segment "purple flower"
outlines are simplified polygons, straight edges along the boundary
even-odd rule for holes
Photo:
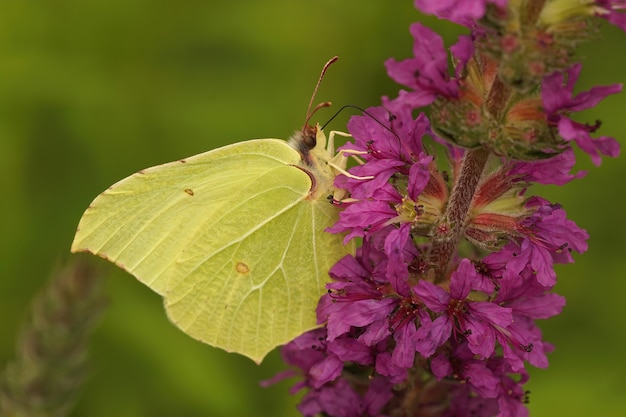
[[[626,0],[595,0],[596,6],[594,9],[599,17],[603,18],[625,31],[626,31],[626,14],[622,12],[626,9]]]
[[[384,279],[384,275],[377,277],[379,271],[356,258],[349,255],[339,261],[331,270],[329,274],[335,281],[328,284],[329,293],[323,296],[317,308],[318,323],[325,323],[328,330],[328,340],[332,341],[336,338],[349,332],[352,327],[364,327],[378,321],[386,321],[391,312],[397,307],[399,300],[393,297],[385,297],[389,291],[388,284]],[[378,264],[379,269],[382,264]]]
[[[333,416],[340,417],[359,417],[357,410],[361,402],[361,397],[351,386],[347,381],[341,379],[334,384],[315,390],[310,390],[302,399],[297,408],[301,412],[304,417],[313,417],[323,413]]]
[[[513,256],[507,266],[507,270],[514,274],[520,274],[528,265],[537,281],[545,287],[552,287],[556,281],[556,274],[553,268],[553,263],[569,263],[574,262],[570,251],[575,251],[583,254],[588,248],[586,241],[590,236],[584,229],[580,229],[573,221],[567,219],[565,211],[557,204],[552,204],[546,200],[539,197],[533,197],[526,202],[526,207],[534,209],[534,214],[524,219],[520,224],[518,229],[525,237],[516,249],[513,244],[505,248]]]
[[[326,329],[321,328],[310,331],[303,334],[284,346],[281,352],[285,362],[300,369],[304,375],[305,379],[292,388],[291,392],[294,393],[307,386],[315,388],[319,388],[327,382],[335,380],[340,374],[344,364],[334,355],[327,354]],[[270,380],[265,382],[265,386],[292,375],[294,371],[285,373],[279,374]]]
[[[366,161],[375,160],[392,160],[406,163],[410,162],[423,153],[422,138],[425,134],[430,134],[429,122],[424,114],[420,114],[417,118],[413,118],[411,111],[407,109],[401,109],[392,112],[386,108],[378,106],[366,109],[367,114],[360,116],[352,116],[348,123],[348,129],[355,142],[346,144],[342,149],[350,149],[367,152],[363,157]]]
[[[528,380],[528,374],[523,370],[518,372],[512,369],[506,360],[495,356],[486,360],[481,360],[477,358],[464,342],[455,346],[451,352],[437,354],[431,361],[431,368],[435,376],[440,380],[444,378],[455,379],[463,383],[456,388],[449,389],[452,399],[448,415],[473,417],[478,416],[491,417],[495,415],[502,417],[510,417],[527,416],[528,412],[524,406],[525,394],[521,386]],[[519,373],[519,378],[512,378],[512,373]]]
[[[529,413],[528,409],[524,405],[527,401],[527,392],[523,390],[523,385],[528,381],[529,375],[525,370],[513,371],[506,360],[500,357],[493,357],[488,362],[488,366],[495,374],[499,375],[500,380],[497,397],[499,410],[497,417],[528,417]],[[513,373],[520,375],[516,378],[512,378]]]
[[[345,363],[355,363],[361,365],[373,365],[376,352],[363,344],[358,342],[355,338],[346,336],[334,339],[330,342],[327,338],[327,333],[325,327],[304,333],[283,347],[281,351],[284,361],[290,365],[297,367],[304,376],[304,380],[292,388],[291,392],[294,393],[305,387],[317,389],[335,380],[341,376]],[[297,374],[293,369],[278,374],[269,380],[263,382],[262,385],[267,386]]]
[[[376,232],[389,225],[391,220],[397,216],[397,212],[393,209],[392,204],[399,204],[401,201],[401,197],[394,188],[387,184],[383,187],[387,193],[384,199],[368,199],[348,204],[346,208],[340,213],[340,220],[333,226],[326,230],[331,233],[340,233],[347,232],[343,242],[347,242],[351,239],[358,237],[364,237],[368,234]]]
[[[593,163],[598,166],[601,162],[600,154],[615,157],[619,155],[619,144],[611,137],[604,136],[594,139],[589,135],[599,128],[599,122],[594,125],[582,124],[574,121],[567,117],[570,113],[594,107],[598,103],[607,96],[621,91],[623,85],[617,84],[606,86],[598,86],[573,97],[573,89],[581,69],[581,64],[575,64],[567,72],[568,76],[565,84],[563,73],[556,72],[544,78],[541,92],[544,109],[547,116],[548,123],[557,128],[560,136],[567,141],[575,141],[582,150],[591,156]]]
[[[464,383],[451,386],[449,390],[450,404],[449,410],[444,415],[444,417],[493,417],[497,415],[499,411],[498,401],[494,398],[486,398],[476,395],[469,384]]]
[[[440,353],[432,358],[431,367],[433,374],[440,380],[447,377],[453,377],[458,380],[471,385],[474,391],[483,397],[492,398],[496,396],[498,385],[500,381],[498,377],[488,368],[485,360],[477,358],[475,354],[470,350],[466,342],[457,343],[451,352]]]
[[[406,267],[397,267],[404,264],[400,262],[392,268],[392,274],[388,273],[390,262],[379,262],[373,266],[363,255],[376,250],[367,239],[356,258],[346,256],[330,270],[330,275],[336,280],[326,285],[330,292],[321,298],[317,311],[319,323],[325,322],[328,329],[328,342],[332,344],[335,339],[357,329],[359,334],[358,341],[368,347],[375,348],[379,343],[393,339],[395,346],[390,357],[391,363],[385,367],[394,369],[394,375],[382,373],[390,377],[396,376],[398,372],[404,376],[406,369],[412,367],[415,354],[416,319],[419,313],[417,303],[413,299],[406,281]],[[381,356],[377,361],[384,360]]]
[[[360,417],[364,416],[375,417],[385,417],[381,413],[383,408],[391,398],[393,396],[392,385],[386,378],[379,376],[371,381],[367,390],[364,395],[359,394],[346,380],[342,379],[337,380],[334,384],[323,387],[317,390],[309,391],[303,398],[301,402],[298,406],[299,411],[306,417],[311,417],[319,415],[320,413],[335,417]]]
[[[472,301],[467,298],[474,285],[480,278],[472,262],[464,258],[451,276],[449,293],[442,288],[425,280],[421,280],[414,289],[415,293],[432,312],[441,314],[428,327],[428,337],[420,332],[418,351],[425,357],[432,355],[437,347],[454,335],[454,340],[460,340],[466,337],[470,349],[473,353],[488,357],[492,355],[495,345],[495,333],[494,326],[505,327],[509,326],[512,321],[511,309],[502,307],[494,303],[481,301]],[[422,323],[422,328],[426,329],[426,324]],[[430,338],[431,344],[427,342]]]
[[[347,145],[342,149],[347,151],[364,152],[363,158],[367,163],[349,169],[354,178],[339,174],[335,181],[335,185],[348,191],[352,200],[340,214],[340,221],[327,230],[332,233],[347,232],[345,241],[358,237],[363,237],[380,231],[394,224],[401,224],[399,231],[393,232],[394,238],[389,240],[386,246],[388,256],[399,256],[409,235],[408,222],[412,219],[403,219],[394,207],[403,203],[403,196],[387,182],[395,173],[408,176],[408,197],[415,201],[426,186],[430,178],[430,165],[433,158],[422,151],[422,136],[430,131],[428,119],[421,113],[415,120],[406,108],[393,115],[381,107],[367,109],[369,116],[354,116],[347,125],[356,142]],[[389,119],[390,127],[381,126],[381,120]],[[394,258],[393,262],[401,260],[400,258]],[[368,180],[363,177],[373,177]]]
[[[546,354],[553,350],[553,346],[543,341],[540,329],[535,325],[534,320],[549,318],[560,313],[565,303],[565,299],[561,296],[550,292],[534,279],[520,279],[520,277],[506,277],[499,280],[500,288],[494,301],[500,305],[513,309],[513,323],[505,329],[499,329],[497,336],[498,341],[503,348],[503,356],[507,361],[512,370],[517,372],[524,368],[524,360],[536,367],[545,368],[549,365]]]
[[[419,10],[469,26],[472,34],[460,37],[449,55],[440,36],[418,23],[412,25],[413,58],[400,61],[389,59],[385,64],[390,77],[409,88],[393,100],[383,97],[383,106],[370,108],[347,124],[353,140],[342,148],[344,155],[354,155],[358,164],[335,178],[335,186],[344,191],[346,198],[332,202],[341,208],[338,221],[326,231],[345,234],[345,241],[361,238],[356,254],[344,257],[328,272],[332,279],[318,305],[317,318],[321,328],[306,333],[282,348],[285,361],[297,369],[277,375],[273,380],[298,373],[304,377],[292,390],[308,389],[299,407],[304,416],[325,415],[337,417],[383,416],[402,414],[450,417],[527,417],[526,363],[544,369],[553,346],[544,340],[536,321],[560,314],[566,299],[551,291],[557,281],[553,264],[574,262],[571,251],[586,252],[588,233],[570,220],[561,206],[526,194],[532,183],[563,185],[587,173],[574,170],[573,141],[599,165],[602,155],[617,156],[620,148],[612,137],[591,138],[599,126],[573,122],[571,114],[594,106],[610,94],[621,91],[621,85],[597,87],[576,95],[572,93],[581,69],[580,65],[543,77],[548,72],[569,66],[570,49],[561,46],[564,38],[554,25],[525,36],[535,22],[559,23],[582,14],[597,13],[626,29],[626,19],[616,9],[626,6],[626,1],[597,0],[564,14],[562,5],[551,2],[529,22],[515,20],[523,37],[506,37],[520,6],[503,0],[414,0]],[[430,104],[434,126],[415,109]],[[543,79],[540,98],[536,84]],[[557,65],[543,59],[552,55]]]
[[[413,57],[399,62],[393,59],[388,59],[385,63],[389,76],[395,81],[412,89],[412,92],[400,91],[399,97],[392,101],[384,98],[383,102],[387,108],[397,111],[405,107],[413,109],[431,104],[439,95],[448,98],[456,98],[458,94],[458,80],[450,78],[448,74],[448,55],[441,37],[433,31],[419,23],[415,23],[409,28],[414,38]],[[460,73],[473,53],[473,44],[467,36],[462,36],[457,44],[451,48],[455,58],[459,63],[456,69],[456,75]]]
[[[492,3],[499,7],[504,8],[507,4],[507,0],[474,0],[470,1],[464,0],[415,0],[415,7],[424,13],[429,14],[433,14],[440,18],[446,19],[463,25],[470,26],[468,22],[482,18],[485,13],[487,4]]]
[[[350,173],[361,178],[352,178],[342,175],[336,176],[335,185],[349,191],[352,199],[364,199],[374,197],[378,200],[386,196],[380,194],[389,191],[382,191],[392,175],[399,172],[407,175],[411,168],[416,170],[415,164],[423,166],[425,171],[420,179],[414,178],[423,187],[428,180],[428,165],[433,158],[425,154],[422,145],[422,136],[431,133],[429,121],[424,114],[420,114],[417,118],[413,119],[411,112],[408,108],[402,108],[393,113],[382,107],[367,108],[367,115],[352,117],[348,124],[348,129],[355,143],[348,143],[341,150],[346,151],[352,151],[365,153],[361,156],[367,163],[350,169]],[[361,179],[364,177],[374,177],[371,179]],[[422,190],[413,190],[416,194]],[[413,176],[419,175],[416,171]]]
[[[519,176],[520,180],[545,184],[563,185],[575,179],[584,177],[587,173],[586,171],[580,171],[574,174],[569,173],[575,164],[575,156],[572,149],[566,149],[565,151],[551,158],[526,162],[522,162],[516,161],[511,164],[511,168],[507,175],[514,176]]]

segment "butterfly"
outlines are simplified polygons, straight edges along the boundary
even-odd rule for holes
[[[289,141],[277,139],[254,139],[233,144],[183,159],[142,170],[114,184],[94,199],[82,216],[71,248],[72,252],[89,252],[113,262],[163,297],[167,316],[185,333],[207,344],[244,355],[259,363],[274,348],[317,326],[315,309],[329,279],[328,270],[341,258],[354,252],[353,244],[344,245],[342,235],[324,232],[338,220],[339,207],[332,203],[341,192],[333,184],[336,174],[345,172],[346,156],[334,152],[334,135],[341,132],[331,132],[328,139],[320,127],[307,124],[315,111],[331,103],[322,103],[310,111],[316,92],[326,70],[336,57],[325,65],[310,103],[303,129],[295,133]]]

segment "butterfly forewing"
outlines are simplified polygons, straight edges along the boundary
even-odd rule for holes
[[[146,169],[116,183],[93,201],[82,217],[72,247],[72,251],[87,251],[106,258],[131,273],[158,293],[163,293],[169,276],[162,274],[181,254],[204,228],[219,228],[219,221],[238,198],[237,191],[248,185],[251,180],[275,168],[296,163],[300,156],[283,141],[275,139],[262,139],[239,143],[181,160]]]

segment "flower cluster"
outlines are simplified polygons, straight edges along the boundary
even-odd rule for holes
[[[600,165],[602,156],[618,156],[619,146],[612,137],[591,137],[600,124],[582,124],[569,117],[575,112],[594,106],[606,96],[621,91],[621,85],[600,86],[574,96],[573,89],[582,65],[570,62],[572,45],[585,37],[580,32],[575,42],[566,38],[572,27],[589,28],[599,16],[626,29],[626,16],[617,12],[624,1],[561,0],[516,2],[503,0],[475,1],[414,0],[418,9],[464,25],[472,30],[451,47],[453,68],[448,68],[448,55],[440,36],[418,23],[410,27],[415,41],[412,59],[386,61],[389,76],[410,89],[351,119],[347,127],[354,139],[345,149],[362,156],[363,162],[335,180],[337,186],[349,192],[338,221],[329,232],[346,234],[345,240],[359,239],[361,244],[355,255],[345,257],[330,270],[332,280],[316,311],[321,328],[302,335],[283,348],[284,361],[298,369],[278,377],[296,373],[304,377],[292,390],[308,389],[298,409],[306,416],[356,417],[401,416],[513,417],[527,416],[526,364],[541,368],[548,367],[547,355],[554,347],[544,341],[535,321],[560,314],[566,300],[552,291],[556,283],[554,264],[573,262],[572,252],[586,252],[588,234],[567,217],[562,207],[527,192],[533,183],[563,185],[586,174],[572,171],[575,161],[573,143]],[[415,113],[429,105],[429,116]]]

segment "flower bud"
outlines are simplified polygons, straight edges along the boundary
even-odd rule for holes
[[[562,0],[530,2],[516,0],[509,1],[507,9],[490,8],[483,22],[490,29],[480,41],[483,50],[499,62],[499,75],[503,82],[516,89],[526,92],[535,88],[547,74],[564,69],[572,65],[571,58],[580,43],[597,36],[597,20],[592,18],[597,11],[593,1],[585,0]]]
[[[557,155],[565,149],[565,142],[554,132],[543,110],[541,96],[536,92],[524,94],[512,91],[497,78],[498,63],[489,56],[477,54],[467,63],[467,75],[460,83],[458,98],[438,98],[432,107],[433,111],[431,119],[433,128],[439,136],[456,145],[470,149],[483,146],[497,155],[518,160],[536,160],[548,158]],[[504,106],[495,106],[492,102],[501,101],[496,98],[505,95]]]

